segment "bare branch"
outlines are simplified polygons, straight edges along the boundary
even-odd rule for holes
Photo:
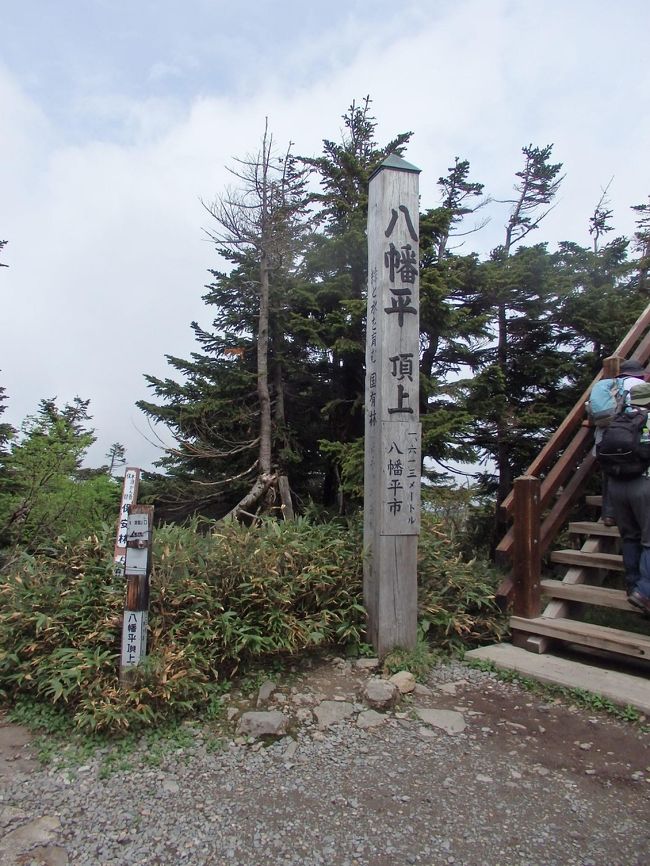
[[[259,437],[240,445],[228,451],[220,451],[204,445],[199,446],[198,444],[186,440],[180,442],[181,448],[166,448],[168,454],[183,457],[189,454],[199,458],[214,459],[226,459],[254,448],[259,444]]]
[[[204,487],[218,487],[233,483],[242,479],[249,475],[257,469],[258,465],[258,461],[256,459],[253,464],[248,468],[240,473],[218,481],[201,481],[197,479],[192,479],[192,484]]]

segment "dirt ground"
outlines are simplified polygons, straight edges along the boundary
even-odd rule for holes
[[[89,853],[78,795],[37,764],[29,731],[0,719],[0,863],[69,866],[78,864],[175,863],[171,853],[186,847],[185,815],[196,814],[196,798],[208,803],[211,784],[219,793],[219,815],[230,815],[223,837],[233,849],[226,858],[218,844],[203,839],[201,852],[182,854],[188,864],[327,864],[331,866],[448,866],[646,866],[650,861],[650,751],[646,729],[560,700],[455,664],[450,675],[432,675],[424,688],[405,696],[378,727],[362,732],[359,723],[364,685],[375,672],[332,657],[278,679],[260,703],[258,690],[230,695],[230,727],[225,731],[233,750],[224,761],[193,752],[184,770],[175,758],[162,766],[156,782],[183,793],[173,804],[176,826],[174,840],[152,841],[141,859],[134,860],[122,837],[113,854],[108,840],[101,856]],[[270,749],[237,735],[237,720],[245,710],[317,709],[324,702],[354,702],[357,715],[326,728],[306,720]],[[96,798],[96,811],[87,825],[114,824],[111,781],[103,782],[89,769],[86,798]],[[462,732],[445,731],[424,723],[418,712],[447,710],[463,718]],[[129,777],[147,814],[164,807],[150,796],[148,776],[135,768]],[[250,781],[230,789],[233,766]],[[26,787],[17,811],[13,802],[21,779]],[[257,838],[246,841],[247,826],[257,826]],[[217,823],[210,839],[219,839]]]
[[[553,770],[563,769],[591,776],[593,781],[600,784],[620,783],[625,786],[635,786],[632,773],[643,775],[647,780],[645,796],[650,804],[650,735],[644,731],[650,728],[650,718],[636,725],[614,719],[603,711],[591,712],[573,705],[568,700],[544,696],[544,691],[535,694],[516,684],[501,681],[497,678],[483,679],[473,682],[461,674],[449,682],[433,683],[433,695],[411,697],[408,703],[416,702],[418,706],[459,711],[493,741],[506,756],[511,748],[525,749],[528,762]],[[318,694],[328,697],[357,694],[364,677],[356,676],[356,690],[351,690],[351,676],[338,666],[322,665],[303,675],[301,681]]]

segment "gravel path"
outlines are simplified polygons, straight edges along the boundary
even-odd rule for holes
[[[128,765],[102,779],[102,754],[75,768],[35,766],[17,728],[5,725],[5,754],[14,735],[14,753],[6,756],[0,790],[0,863],[57,866],[115,866],[191,864],[338,866],[389,866],[407,864],[470,866],[648,866],[649,857],[650,757],[646,735],[631,726],[543,700],[488,674],[454,664],[435,669],[429,683],[370,728],[359,727],[363,712],[358,693],[368,675],[337,660],[289,685],[266,690],[268,706],[290,715],[299,706],[301,723],[271,745],[232,733],[217,750],[213,733],[193,727],[191,744],[163,755],[157,767],[145,749],[128,756]],[[313,713],[305,713],[330,699],[353,708],[346,720],[320,728]],[[461,716],[463,729],[450,734],[436,722],[424,723],[425,712]],[[233,695],[232,720],[240,714]]]

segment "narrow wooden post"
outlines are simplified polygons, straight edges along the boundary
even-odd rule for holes
[[[368,637],[380,657],[398,646],[409,648],[415,646],[417,633],[417,546],[420,527],[421,430],[419,420],[419,225],[418,169],[397,156],[389,156],[370,178],[368,213],[368,275],[366,363],[364,499],[364,599],[368,622]]]
[[[122,647],[120,671],[120,682],[122,686],[127,686],[136,667],[146,656],[149,601],[149,578],[151,567],[151,549],[153,529],[153,506],[135,505],[130,507],[128,518],[125,571],[126,581],[126,595],[122,634]]]
[[[513,573],[515,585],[514,604],[514,612],[516,616],[531,618],[540,616],[541,594],[540,582],[541,572],[540,537],[540,479],[534,476],[519,476],[514,483],[514,530]]]
[[[618,356],[609,356],[603,360],[603,378],[614,378],[618,377],[621,360]]]

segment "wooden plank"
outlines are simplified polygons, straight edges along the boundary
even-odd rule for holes
[[[489,661],[501,670],[511,670],[544,683],[568,688],[584,690],[604,698],[621,707],[630,706],[650,716],[650,678],[599,668],[580,662],[548,655],[540,656],[515,647],[507,643],[502,643],[469,651],[464,656],[469,661]]]
[[[579,566],[573,566],[567,570],[562,580],[563,585],[578,585],[594,581],[594,570]],[[568,609],[567,605],[563,602],[556,601],[549,604],[542,615],[546,617],[562,617],[566,616]],[[597,553],[601,552],[601,540],[597,538],[593,539],[589,538],[584,544],[581,549],[584,553]]]
[[[602,506],[602,495],[586,495],[585,500],[586,504],[598,507]]]
[[[550,469],[542,481],[541,492],[541,507],[546,508],[556,495],[561,486],[571,478],[577,466],[587,451],[593,437],[593,431],[589,428],[579,428],[556,462]],[[504,520],[513,514],[514,494],[512,490],[501,506],[501,510]],[[526,474],[535,474],[528,471]]]
[[[611,537],[619,538],[620,534],[616,526],[606,526],[601,522],[581,521],[569,522],[569,534]]]
[[[515,584],[514,613],[520,616],[531,617],[538,616],[540,612],[540,587],[541,563],[539,539],[540,523],[540,480],[534,476],[521,476],[514,481],[515,510],[513,572]]]
[[[572,434],[581,423],[584,417],[584,405],[594,384],[603,377],[603,370],[601,370],[580,398],[527,470],[525,474],[530,475],[538,475],[554,461],[558,452],[570,438]],[[633,358],[645,364],[650,356],[650,333],[646,333],[650,327],[650,303],[615,350],[614,356],[618,358]],[[514,498],[511,492],[501,505],[508,514],[512,513]],[[542,503],[545,496],[542,492]]]
[[[542,523],[540,545],[542,555],[551,546],[559,530],[567,520],[574,502],[581,494],[593,469],[595,458],[589,452],[576,469],[574,459],[564,463],[566,454],[562,459],[561,473],[557,473],[554,468],[541,485],[540,508],[544,509],[555,493],[558,485],[566,482],[561,496],[553,505]],[[495,549],[496,561],[502,564],[508,561],[512,554],[514,540],[513,527],[510,527]],[[586,443],[582,442],[580,448],[584,447]]]
[[[567,642],[574,643],[644,659],[650,659],[650,636],[566,619],[549,619],[542,617],[527,619],[520,617],[511,617],[510,624],[513,629],[547,636]]]
[[[552,507],[542,523],[540,543],[542,554],[546,552],[554,542],[558,533],[567,521],[574,503],[583,492],[586,484],[591,474],[595,461],[594,455],[588,453],[566,485],[561,495]]]
[[[511,570],[501,581],[496,591],[495,597],[497,604],[502,611],[506,611],[514,592],[514,577]]]
[[[553,551],[550,556],[550,560],[555,563],[580,566],[592,568],[601,568],[613,571],[624,571],[622,556],[617,554],[595,553],[586,552],[581,550],[564,549],[566,550]]]
[[[567,570],[562,581],[564,585],[578,585],[600,579],[602,573],[583,567],[572,567]],[[565,600],[552,599],[547,605],[542,614],[546,618],[564,618],[568,617],[570,610],[569,602]],[[553,640],[547,637],[536,637],[527,639],[526,648],[533,652],[543,653],[551,650]],[[585,552],[595,553],[602,551],[602,538],[588,538],[580,549]]]
[[[632,354],[630,359],[637,360],[645,366],[650,356],[650,332],[647,332],[636,349]]]
[[[598,606],[640,613],[636,608],[629,604],[625,591],[584,584],[568,585],[561,581],[545,579],[541,581],[541,589],[554,598],[585,603]]]

